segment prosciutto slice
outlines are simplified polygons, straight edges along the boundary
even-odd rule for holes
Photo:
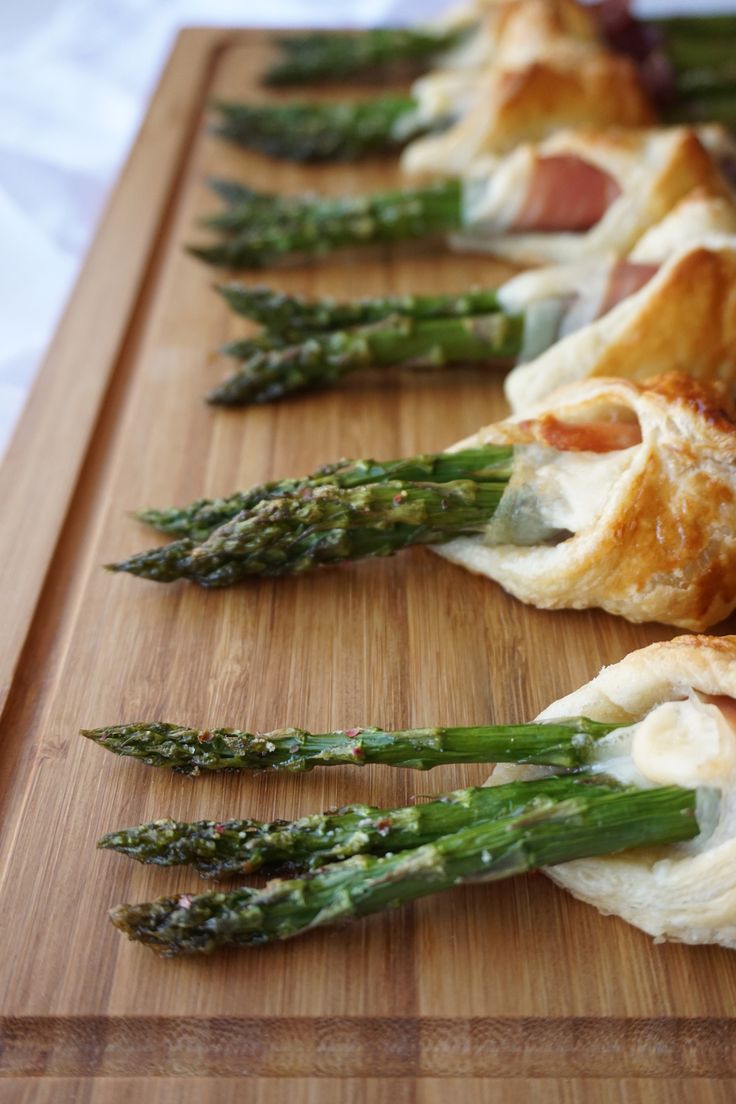
[[[537,159],[525,197],[511,227],[512,232],[585,232],[598,222],[621,192],[619,185],[611,175],[581,158],[571,155],[555,155]]]

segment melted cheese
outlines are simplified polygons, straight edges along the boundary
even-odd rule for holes
[[[706,787],[722,791],[731,790],[736,782],[736,732],[717,706],[705,703],[692,692],[686,700],[667,701],[656,706],[641,720],[630,726],[616,730],[598,742],[593,765],[594,772],[611,776],[623,783],[646,787],[674,785],[690,789]]]
[[[593,525],[606,505],[611,488],[629,466],[634,450],[640,446],[605,453],[561,451],[537,445],[516,448],[514,463],[514,473],[500,504],[484,535],[484,543],[491,545],[505,544],[530,545],[556,542]]]
[[[644,777],[659,785],[676,785],[689,788],[705,785],[723,789],[733,785],[736,774],[736,733],[717,706],[704,703],[693,694],[688,700],[667,702],[656,707],[634,728],[631,753],[633,762]]]

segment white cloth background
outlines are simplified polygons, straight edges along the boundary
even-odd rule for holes
[[[107,195],[129,147],[178,27],[188,24],[318,26],[411,22],[449,7],[447,0],[290,0],[274,0],[266,6],[246,0],[16,0],[0,4],[0,359],[0,454],[4,448],[69,293]],[[641,14],[736,9],[736,0],[640,0]]]

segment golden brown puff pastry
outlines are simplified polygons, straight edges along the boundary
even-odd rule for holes
[[[721,151],[721,130],[678,127],[631,130],[589,131],[561,131],[540,144],[522,146],[498,162],[492,172],[465,182],[465,222],[473,232],[452,237],[455,247],[477,252],[481,249],[519,263],[567,263],[598,255],[624,255],[631,252],[649,228],[662,221],[686,195],[700,187],[712,196],[731,197],[731,192],[721,173],[716,153]],[[521,209],[529,204],[528,191],[539,164],[548,160],[567,162],[577,160],[605,173],[617,185],[618,193],[592,228],[582,232],[510,232]]]
[[[476,12],[476,30],[455,50],[443,57],[441,65],[414,83],[411,94],[418,106],[416,120],[425,123],[462,117],[475,103],[480,116],[487,114],[490,93],[486,85],[496,71],[522,71],[535,63],[546,62],[551,67],[570,69],[592,51],[599,52],[603,49],[596,23],[585,9],[575,0],[508,0]],[[447,169],[441,163],[437,171],[443,172]],[[474,21],[470,12],[469,21]]]
[[[491,3],[486,0],[448,14],[440,23],[445,26],[475,26],[474,30],[460,46],[443,56],[437,71],[452,68],[465,71],[480,70],[500,60],[525,63],[554,55],[561,45],[564,50],[571,41],[590,46],[601,46],[603,42],[598,23],[584,5],[575,0],[497,0]]]
[[[632,725],[628,733],[615,734],[599,765],[603,771],[619,755],[624,763],[627,757],[643,784],[706,785],[721,793],[720,802],[709,810],[699,808],[701,835],[688,843],[634,850],[619,855],[579,860],[546,869],[546,873],[558,884],[606,914],[616,914],[660,940],[718,944],[736,948],[736,739],[732,725],[733,705],[730,701],[708,702],[710,697],[736,698],[736,637],[683,636],[635,651],[571,694],[553,703],[540,714],[539,721],[582,715],[593,719]],[[503,765],[495,769],[489,784],[498,784],[538,773],[536,769]]]
[[[539,401],[564,384],[590,377],[621,377],[642,380],[669,370],[685,373],[702,380],[723,380],[733,388],[736,383],[736,236],[706,239],[705,243],[681,249],[650,278],[641,289],[620,302],[600,318],[565,337],[535,359],[512,370],[505,380],[505,394],[513,410],[519,411]]]
[[[684,246],[697,244],[715,236],[736,236],[736,199],[731,193],[727,194],[720,190],[714,192],[705,187],[698,187],[681,199],[663,219],[651,227],[639,240],[629,255],[631,262],[662,264]]]
[[[514,65],[499,63],[477,79],[471,102],[458,121],[440,134],[416,140],[407,147],[401,158],[401,168],[405,173],[438,176],[464,176],[487,157],[505,154],[522,142],[539,141],[562,127],[607,126],[640,127],[654,123],[655,116],[648,99],[640,85],[635,66],[627,59],[600,49],[589,52],[573,48],[555,57]],[[417,89],[420,104],[427,98],[426,85]],[[471,96],[463,87],[460,111]]]
[[[488,426],[453,448],[489,443],[531,446],[516,449],[512,477],[497,513],[484,533],[433,548],[438,554],[494,580],[518,599],[542,608],[601,608],[635,622],[657,621],[699,631],[725,618],[736,605],[736,426],[723,387],[672,374],[641,383],[620,379],[589,379],[567,386],[519,416]],[[597,440],[619,435],[620,446],[600,445]]]

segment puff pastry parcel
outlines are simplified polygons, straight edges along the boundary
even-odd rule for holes
[[[643,383],[620,379],[587,379],[560,390],[525,413],[487,427],[454,448],[488,443],[517,445],[514,461],[512,477],[500,506],[484,533],[433,547],[439,555],[494,580],[515,597],[544,609],[598,607],[636,622],[659,621],[698,631],[723,619],[736,605],[736,428],[723,388],[671,373]]]
[[[582,379],[596,376],[644,379],[668,370],[679,371],[703,380],[722,380],[732,387],[736,382],[736,236],[712,239],[676,252],[668,262],[654,272],[641,289],[628,296],[601,317],[565,337],[535,359],[514,368],[505,379],[505,392],[512,409],[520,410],[539,401],[560,386]],[[640,265],[629,267],[629,274],[647,273],[648,269]]]
[[[515,411],[541,398],[559,385],[595,374],[645,378],[661,371],[676,370],[703,378],[731,378],[732,370],[730,313],[734,308],[731,264],[736,243],[736,202],[728,197],[696,189],[677,204],[674,210],[645,234],[627,258],[597,257],[570,264],[532,269],[510,279],[498,289],[498,300],[506,313],[524,315],[524,337],[519,366],[506,379],[506,394]],[[553,344],[576,333],[575,339],[566,341],[557,355],[544,355]],[[606,323],[599,321],[623,301],[629,304]],[[620,348],[621,357],[614,356],[613,347]],[[682,318],[688,317],[688,327],[683,330]]]
[[[561,131],[538,145],[523,145],[479,176],[465,181],[465,222],[473,232],[453,236],[454,246],[472,251],[483,250],[519,263],[567,263],[607,254],[621,256],[631,252],[649,229],[664,219],[680,201],[699,187],[712,196],[731,197],[731,192],[721,172],[718,159],[730,152],[730,138],[719,128],[676,127],[634,130],[588,131]]]
[[[628,727],[605,738],[599,768],[605,771],[645,784],[712,788],[720,798],[697,816],[704,830],[692,841],[659,848],[638,849],[607,857],[584,859],[549,868],[544,871],[558,884],[606,914],[615,914],[658,939],[736,947],[736,735],[733,728],[736,700],[736,637],[684,636],[633,652],[579,689],[546,708],[537,719],[546,720],[582,715],[598,721],[619,722]],[[497,766],[489,784],[498,784],[539,773],[539,768]]]
[[[400,159],[404,173],[449,176],[463,176],[487,156],[508,153],[520,142],[540,140],[561,127],[580,126],[644,126],[654,122],[655,118],[639,85],[633,65],[625,58],[599,51],[581,58],[567,69],[541,60],[517,69],[498,70],[482,76],[475,83],[472,101],[460,119],[443,133],[416,140],[407,147]]]
[[[477,90],[484,73],[489,77],[497,70],[523,71],[524,67],[543,62],[550,66],[557,61],[570,67],[571,57],[602,50],[602,43],[596,22],[578,0],[499,0],[470,6],[442,21],[443,26],[474,25],[474,29],[458,47],[443,57],[441,64],[415,82],[412,88],[412,97],[418,106],[418,118],[427,123],[462,117],[478,100]]]

